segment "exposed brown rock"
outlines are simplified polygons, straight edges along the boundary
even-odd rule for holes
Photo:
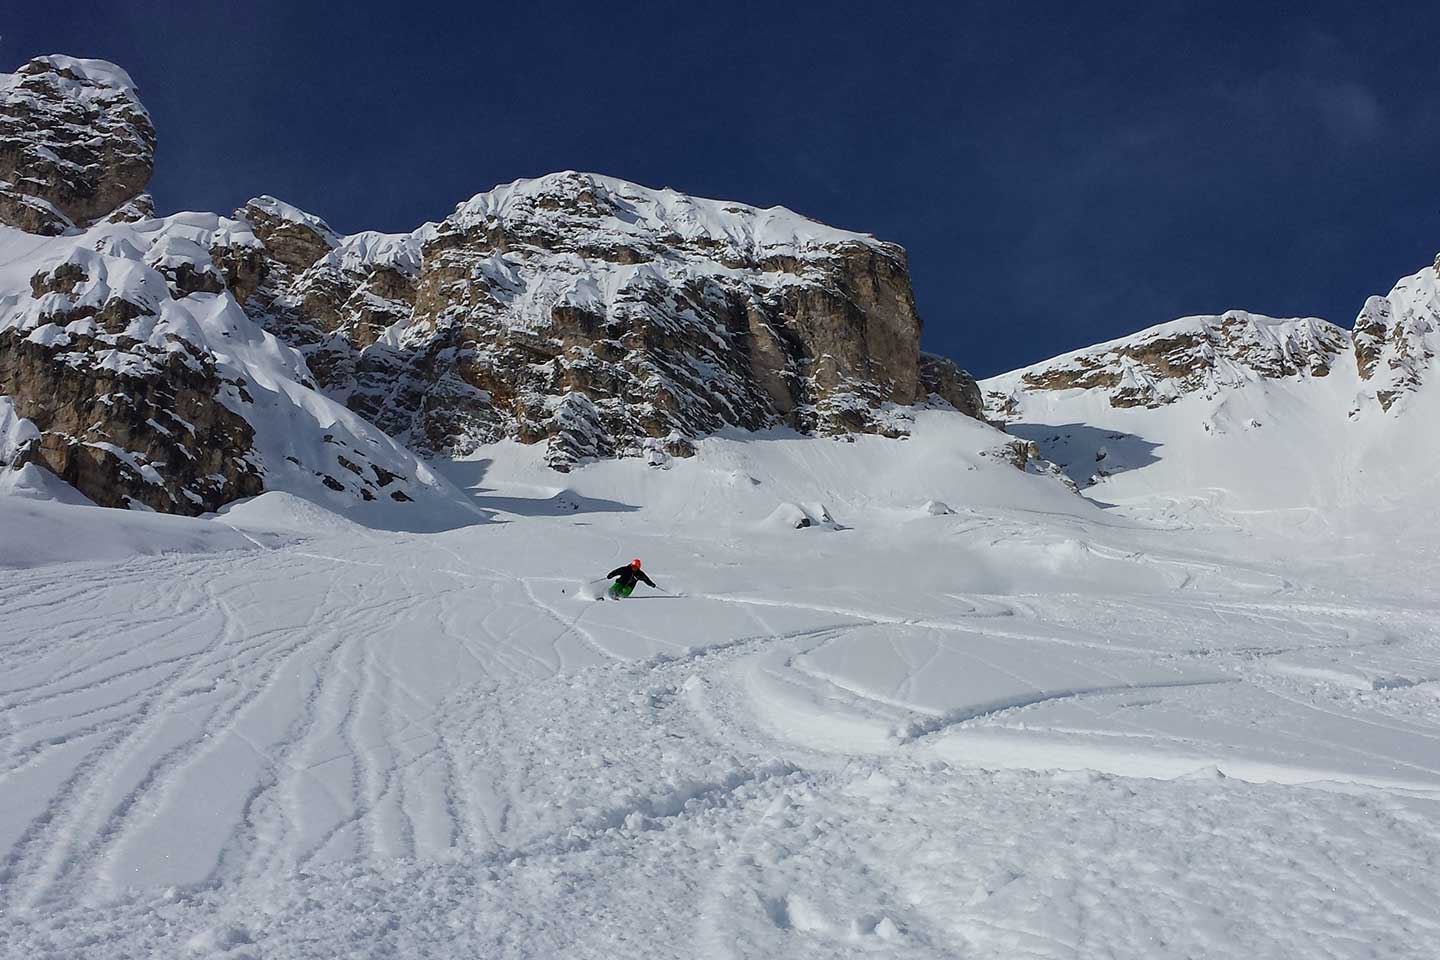
[[[984,419],[984,400],[980,389],[974,378],[950,359],[933,354],[921,353],[918,372],[920,382],[925,392],[939,397],[961,412],[976,419]]]
[[[103,218],[141,196],[153,170],[155,132],[129,78],[118,68],[106,62],[56,56],[38,58],[25,64],[13,75],[0,75],[0,221],[31,233],[60,234],[73,225],[83,226]],[[139,215],[144,208],[143,200],[125,216]]]
[[[210,252],[212,262],[225,279],[226,287],[239,303],[245,303],[252,298],[266,277],[270,261],[262,251],[252,246],[215,246]]]
[[[275,198],[263,197],[252,200],[236,214],[237,218],[250,222],[256,235],[264,244],[271,258],[283,265],[293,274],[298,275],[312,266],[316,261],[330,252],[334,242],[334,233],[316,217],[306,222],[287,215],[288,211]]]
[[[640,454],[647,439],[698,436],[725,426],[759,429],[784,422],[804,431],[903,433],[904,420],[884,413],[885,404],[913,404],[939,387],[942,396],[972,415],[979,414],[978,394],[959,369],[922,384],[919,354],[920,327],[902,248],[841,233],[821,246],[753,248],[727,235],[634,227],[633,205],[653,202],[656,192],[589,174],[560,174],[537,181],[493,212],[475,212],[490,194],[462,206],[452,218],[416,234],[409,254],[397,254],[393,237],[385,255],[359,255],[347,239],[323,257],[315,234],[301,257],[293,248],[309,217],[289,207],[294,229],[274,224],[275,201],[242,210],[272,253],[265,280],[246,304],[251,314],[304,352],[321,386],[421,452],[462,453],[503,436],[548,444],[555,466],[590,457]],[[598,296],[551,295],[548,288],[592,285]],[[737,227],[764,213],[734,204]],[[399,342],[380,343],[385,329],[402,329]]]
[[[86,272],[80,264],[67,262],[59,265],[49,271],[35,274],[31,279],[32,296],[38,299],[48,293],[70,293],[76,285],[86,279]]]
[[[1319,320],[1276,321],[1235,310],[1219,316],[1187,318],[1188,328],[1176,329],[1176,323],[1111,344],[1092,348],[1025,372],[1019,380],[1025,390],[1099,389],[1106,392],[1111,405],[1117,407],[1160,407],[1188,394],[1246,377],[1277,378],[1300,376],[1327,377],[1335,356],[1347,349],[1350,340],[1344,330]]]
[[[162,512],[195,515],[210,511],[237,498],[257,495],[263,488],[260,472],[249,455],[254,433],[244,419],[215,400],[222,384],[211,363],[190,353],[148,350],[137,343],[72,336],[65,344],[47,348],[11,330],[0,332],[0,394],[9,395],[19,415],[35,423],[42,437],[21,459],[45,467],[101,506],[142,506]],[[86,358],[117,348],[144,354],[150,371],[141,377],[118,373]]]
[[[1357,317],[1352,333],[1358,372],[1362,379],[1368,380],[1373,376],[1377,363],[1380,359],[1388,336],[1389,303],[1376,298]]]
[[[1082,389],[1097,388],[1107,389],[1117,386],[1120,381],[1120,374],[1100,358],[1079,357],[1073,365],[1029,372],[1021,378],[1027,387],[1043,390]]]

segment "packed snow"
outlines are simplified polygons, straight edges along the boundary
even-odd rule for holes
[[[578,957],[1431,958],[1440,932],[1440,561],[1431,511],[1352,508],[1325,516],[1247,503],[1248,513],[1172,509],[1184,492],[1164,466],[1183,438],[1130,469],[1132,498],[1110,508],[987,454],[1004,436],[952,412],[920,411],[910,439],[816,440],[782,432],[707,438],[694,459],[602,461],[558,476],[536,448],[503,443],[435,469],[495,521],[421,535],[362,526],[306,498],[271,492],[210,518],[183,519],[0,496],[0,955],[11,957]],[[636,555],[658,585],[622,602],[595,602],[597,578]]]

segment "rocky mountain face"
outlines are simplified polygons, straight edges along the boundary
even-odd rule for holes
[[[1440,282],[1440,256],[1433,267],[1401,280],[1386,297],[1370,297],[1354,323],[1353,340],[1359,374],[1380,406],[1387,411],[1399,401],[1421,388],[1428,379],[1433,379],[1436,353],[1440,351]]]
[[[989,415],[1084,487],[1105,483],[1104,499],[1161,497],[1156,501],[1206,509],[1372,505],[1406,497],[1434,480],[1433,464],[1440,459],[1440,441],[1428,423],[1440,413],[1440,392],[1432,384],[1440,375],[1440,276],[1434,266],[1400,280],[1387,296],[1368,299],[1350,331],[1316,319],[1278,320],[1237,311],[1215,316],[1187,317],[989,379],[982,384]]]
[[[403,234],[337,234],[318,218],[269,196],[252,200],[230,217],[187,213],[156,218],[144,189],[153,168],[155,132],[129,75],[107,62],[50,55],[0,77],[0,416],[5,436],[1,468],[42,465],[99,504],[197,514],[264,490],[291,490],[341,509],[402,509],[419,501],[464,501],[402,444],[424,454],[462,454],[502,437],[546,445],[546,460],[561,471],[587,458],[643,455],[655,462],[693,454],[695,438],[725,428],[757,430],[785,425],[812,433],[906,435],[915,404],[951,406],[978,417],[981,405],[975,381],[948,360],[919,353],[920,330],[903,249],[865,235],[832,229],[787,211],[696,198],[573,171],[504,186],[461,203],[446,220]]]
[[[1353,412],[1373,403],[1386,412],[1435,376],[1433,370],[1440,347],[1440,262],[1400,281],[1388,296],[1369,297],[1350,331],[1317,318],[1275,319],[1237,310],[1220,315],[1188,317],[1147,329],[1127,337],[1069,353],[985,382],[988,415],[1002,422],[1020,418],[1027,396],[1081,389],[1104,397],[1112,408],[1159,408],[1189,396],[1218,397],[1229,389],[1264,381],[1323,379],[1343,364],[1354,394]]]
[[[263,490],[262,470],[254,451],[254,431],[244,417],[216,399],[227,392],[242,398],[245,382],[224,377],[213,355],[188,339],[146,334],[158,317],[149,298],[99,290],[112,264],[83,248],[58,265],[34,274],[32,301],[0,331],[0,393],[8,396],[12,412],[35,427],[27,444],[12,453],[10,466],[39,463],[102,506],[136,506],[164,512],[197,514]]]
[[[8,176],[0,206],[10,226],[0,227],[0,423],[4,436],[0,471],[35,464],[55,473],[97,504],[195,515],[265,490],[289,490],[344,510],[371,506],[400,510],[421,502],[465,502],[462,496],[377,428],[318,392],[301,355],[247,318],[237,299],[255,296],[273,256],[248,223],[202,213],[140,218],[155,138],[128,75],[105,62],[47,56],[0,80],[0,121],[6,140],[0,163]]]
[[[246,224],[209,214],[184,214],[132,223],[104,222],[60,237],[39,238],[12,231],[0,235],[0,289],[14,291],[0,298],[0,389],[14,414],[34,427],[27,442],[10,451],[9,467],[31,462],[44,466],[99,504],[196,515],[263,490],[291,490],[342,510],[374,504],[401,505],[460,496],[402,447],[346,408],[319,393],[300,353],[256,325],[241,309],[233,293],[254,282],[263,246]]]
[[[108,62],[53,55],[32,60],[13,74],[0,74],[0,222],[29,232],[52,235],[111,216],[133,219],[153,213],[148,197],[141,194],[152,173],[156,138],[151,121],[128,74]]]
[[[1000,382],[1017,381],[1009,391],[992,389],[990,401],[997,417],[1006,418],[1027,392],[1081,389],[1102,392],[1112,407],[1158,407],[1195,393],[1209,394],[1258,379],[1328,376],[1337,355],[1351,348],[1348,332],[1337,326],[1314,318],[1278,320],[1242,311],[1230,311],[1222,315],[1188,317],[1142,331],[1131,336],[1067,354],[1022,370]]]
[[[404,235],[361,234],[340,238],[319,220],[268,197],[252,201],[235,215],[251,223],[271,254],[264,281],[245,305],[253,317],[302,349],[322,387],[411,446],[425,453],[462,454],[503,437],[547,444],[547,460],[562,470],[585,458],[658,452],[688,456],[694,438],[727,427],[755,430],[782,425],[817,433],[875,432],[898,437],[908,432],[906,407],[934,398],[978,415],[975,381],[948,361],[919,354],[919,327],[903,249],[863,235],[834,230],[785,210],[706,200],[590,174],[568,172],[500,187],[461,204],[448,219]]]

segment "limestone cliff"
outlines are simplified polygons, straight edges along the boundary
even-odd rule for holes
[[[929,360],[930,380],[921,379],[920,330],[903,249],[865,235],[830,228],[786,210],[695,198],[592,174],[567,172],[499,187],[461,204],[448,219],[404,235],[359,234],[339,239],[324,223],[270,198],[257,199],[235,214],[251,222],[271,253],[270,278],[246,304],[252,315],[303,350],[322,387],[413,447],[427,453],[462,453],[502,437],[547,443],[550,463],[562,469],[585,457],[636,454],[657,444],[684,455],[693,439],[722,428],[763,429],[784,424],[805,432],[906,434],[909,405],[934,398],[977,414],[972,380],[956,367],[945,371]],[[290,219],[284,231],[272,227],[277,212]]]

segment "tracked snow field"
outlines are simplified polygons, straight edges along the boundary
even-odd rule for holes
[[[9,957],[705,957],[1288,958],[1433,957],[1440,938],[1440,656],[1434,554],[1425,537],[1356,532],[1345,546],[1226,527],[1178,529],[1135,512],[957,507],[952,515],[831,504],[839,529],[774,530],[687,520],[663,509],[628,510],[623,483],[605,496],[512,488],[491,499],[499,522],[425,535],[392,533],[240,510],[180,552],[14,567],[0,581],[0,954]],[[581,601],[578,586],[635,555],[670,596],[641,586],[630,602]],[[1393,562],[1359,575],[1353,558],[1383,544]]]

